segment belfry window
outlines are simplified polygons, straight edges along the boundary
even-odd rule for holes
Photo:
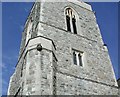
[[[69,31],[75,34],[77,34],[76,20],[75,14],[71,8],[67,8],[65,14],[66,12],[66,19],[67,31]]]
[[[82,63],[83,59],[83,53],[76,50],[73,50],[73,63],[74,65],[83,66],[83,61]]]

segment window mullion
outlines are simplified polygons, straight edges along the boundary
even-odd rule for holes
[[[78,67],[79,65],[79,61],[78,52],[76,52],[76,58]]]
[[[70,16],[70,22],[71,32],[74,33],[72,23],[72,16]]]

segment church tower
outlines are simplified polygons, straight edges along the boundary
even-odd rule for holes
[[[35,2],[28,18],[27,19],[22,37],[20,52],[18,62],[16,66],[16,70],[12,76],[11,75],[8,92],[8,95],[16,95],[14,96],[21,95],[117,95],[118,91],[118,87],[110,59],[107,48],[102,39],[99,28],[98,24],[97,24],[95,15],[90,5],[81,1],[74,0],[74,2],[70,0],[62,0],[65,2],[48,2],[48,0],[45,0],[40,2]]]

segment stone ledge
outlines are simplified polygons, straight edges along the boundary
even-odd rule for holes
[[[76,78],[84,80],[95,83],[100,84],[114,88],[118,89],[118,87],[113,85],[111,85],[104,83],[93,80],[84,78],[79,77],[66,73],[62,73],[64,72],[58,71],[56,69],[56,73],[60,73],[64,75],[65,75]]]
[[[47,23],[40,21],[38,22],[44,24],[45,24],[45,25],[56,28],[57,29],[61,30],[74,35],[84,38],[93,42],[94,42],[98,43],[96,42],[98,41],[90,39],[84,36],[72,33],[66,30],[59,27],[57,27],[53,25],[51,25]]]

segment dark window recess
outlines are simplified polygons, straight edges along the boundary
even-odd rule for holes
[[[71,31],[70,22],[70,17],[68,16],[66,16],[67,27],[67,31]]]
[[[22,63],[21,72],[21,78],[23,75],[23,65]]]
[[[76,19],[74,18],[72,18],[72,21],[74,34],[77,34],[76,23]]]
[[[79,53],[78,55],[79,61],[79,65],[82,66],[82,57]]]
[[[21,71],[21,78],[23,76],[22,72],[22,68]]]
[[[77,64],[77,60],[75,52],[73,52],[73,61],[76,66]]]

